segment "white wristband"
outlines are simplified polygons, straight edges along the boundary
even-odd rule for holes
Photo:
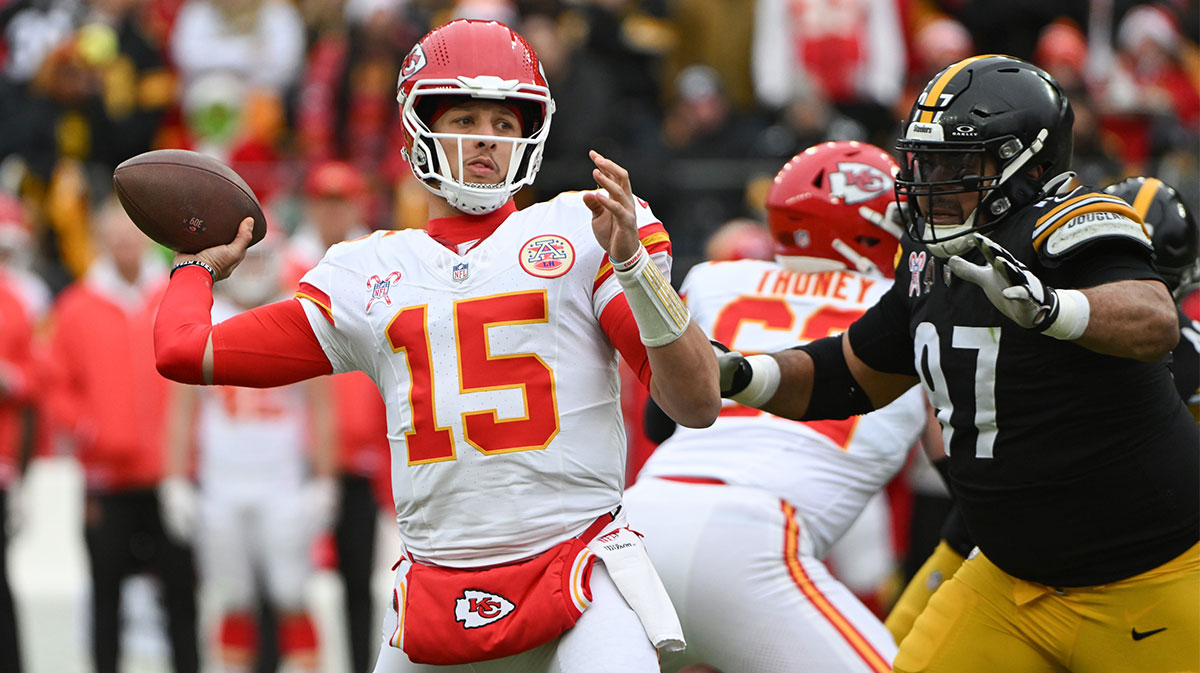
[[[681,336],[690,322],[690,315],[682,301],[643,247],[639,245],[638,251],[626,262],[613,261],[614,273],[623,290],[637,324],[641,340],[646,346],[657,347],[670,344]]]
[[[1047,335],[1062,340],[1074,340],[1082,336],[1088,325],[1090,317],[1090,304],[1086,296],[1078,290],[1056,290],[1059,302],[1059,311],[1055,320],[1043,333]]]
[[[746,362],[751,366],[751,378],[747,387],[738,393],[729,397],[734,401],[744,405],[756,408],[767,402],[776,394],[781,378],[781,371],[778,363],[771,355],[762,354],[747,357]]]

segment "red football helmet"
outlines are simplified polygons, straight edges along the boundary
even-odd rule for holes
[[[897,163],[883,150],[871,144],[854,141],[838,141],[815,145],[796,155],[776,175],[766,198],[768,224],[776,245],[776,258],[791,267],[808,272],[846,268],[893,277],[894,259],[902,229],[892,218],[895,199],[892,182],[899,170]]]
[[[314,167],[308,174],[305,180],[304,186],[306,194],[313,198],[326,198],[355,199],[360,198],[366,194],[368,188],[365,179],[360,171],[352,165],[343,161],[329,160],[321,163]]]
[[[397,94],[405,137],[404,156],[421,183],[460,210],[475,215],[499,209],[520,187],[532,183],[540,166],[554,106],[538,57],[523,37],[501,23],[459,19],[434,29],[415,45],[401,66]],[[433,98],[447,95],[465,96],[513,103],[521,112],[523,137],[473,136],[431,132]],[[506,179],[498,185],[469,183],[453,177],[447,156],[438,140],[449,140],[459,143],[459,163],[462,159],[462,142],[469,139],[513,143],[513,150]],[[464,175],[460,164],[457,175]]]

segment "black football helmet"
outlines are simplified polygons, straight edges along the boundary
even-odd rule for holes
[[[1043,70],[1020,59],[1001,55],[985,55],[968,58],[953,64],[935,75],[916,99],[896,147],[901,156],[901,172],[895,183],[896,197],[908,200],[906,223],[911,237],[928,245],[934,254],[945,257],[962,252],[969,244],[969,232],[991,230],[1016,211],[1036,201],[1065,180],[1056,178],[1069,169],[1072,151],[1073,111],[1059,84]],[[962,223],[932,224],[933,197],[976,192],[980,198],[972,213],[962,213]],[[1041,168],[1035,177],[1030,171]]]
[[[1175,189],[1155,178],[1141,177],[1131,177],[1106,187],[1104,191],[1119,197],[1126,201],[1141,215],[1150,235],[1155,256],[1154,267],[1167,283],[1173,294],[1182,286],[1193,284],[1200,279],[1200,230],[1194,217],[1179,197]]]

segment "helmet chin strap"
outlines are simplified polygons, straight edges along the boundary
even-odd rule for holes
[[[797,273],[816,273],[840,270],[847,268],[846,264],[837,260],[819,257],[788,255],[777,255],[775,261],[788,270]]]
[[[850,246],[843,241],[835,238],[831,244],[835,251],[847,259],[851,265],[835,259],[820,257],[793,255],[776,255],[776,261],[790,271],[800,273],[817,273],[847,269],[852,267],[859,272],[864,274],[883,275],[876,264],[866,257],[858,253]]]
[[[835,251],[847,258],[856,269],[861,273],[867,274],[882,275],[877,265],[873,263],[870,259],[858,253],[850,246],[840,239],[834,238],[831,244]]]
[[[1045,139],[1047,138],[1049,133],[1048,129],[1042,128],[1029,146],[1013,157],[1002,171],[998,184],[1001,185],[1005,183],[1020,170],[1024,167],[1025,163],[1029,160],[1043,148]],[[1001,153],[1005,149],[1002,146]]]
[[[963,223],[956,225],[934,225],[927,220],[926,226],[932,228],[936,234],[937,229],[947,230],[946,233],[949,238],[932,242],[925,242],[931,253],[940,258],[946,259],[952,256],[961,254],[972,247],[971,238],[965,234],[973,228],[978,208],[976,208],[966,217]]]
[[[499,185],[482,185],[472,188],[468,182],[461,185],[445,180],[440,180],[438,192],[451,206],[467,214],[480,215],[492,212],[503,206],[511,196],[510,191],[501,189]],[[492,194],[482,191],[486,187],[495,187]]]

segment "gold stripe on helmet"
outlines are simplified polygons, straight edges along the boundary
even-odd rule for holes
[[[1144,222],[1148,210],[1155,196],[1163,184],[1160,180],[1151,177],[1146,179],[1136,195],[1132,205]]]
[[[953,64],[946,69],[929,90],[928,94],[924,96],[921,104],[930,107],[935,106],[945,88],[953,78],[957,74],[968,65],[978,60],[995,56],[1004,56],[997,54],[985,54],[967,58]],[[923,110],[920,115],[920,119],[915,120],[924,123],[933,123],[935,110]]]

